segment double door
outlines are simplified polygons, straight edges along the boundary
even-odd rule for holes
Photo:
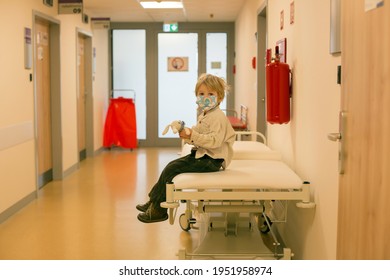
[[[162,135],[164,128],[174,120],[183,120],[187,126],[193,126],[196,122],[195,84],[199,75],[204,72],[215,74],[226,79],[232,85],[232,57],[233,31],[231,23],[209,31],[201,30],[201,26],[189,26],[188,30],[175,33],[162,33],[162,26],[153,25],[140,28],[130,25],[125,28],[118,28],[112,27],[112,97],[117,98],[121,97],[134,99],[136,108],[137,138],[140,146],[177,146],[181,141],[172,132]],[[223,109],[233,105],[231,92],[221,105]]]

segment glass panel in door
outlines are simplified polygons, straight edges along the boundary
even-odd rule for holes
[[[224,78],[227,82],[227,33],[206,33],[206,72]],[[220,105],[220,109],[226,109],[226,95],[224,101]]]
[[[196,124],[196,99],[194,90],[198,75],[198,33],[159,33],[158,36],[158,135],[159,139],[164,138],[179,138],[170,131],[165,135],[161,135],[166,126],[174,120],[181,120],[185,122],[186,126],[190,127]]]
[[[146,140],[146,34],[145,30],[113,30],[112,48],[113,58],[113,88],[112,97],[115,98],[121,97],[128,98],[134,98],[136,109],[137,131],[137,140]]]

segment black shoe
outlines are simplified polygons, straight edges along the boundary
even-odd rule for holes
[[[157,207],[156,208],[152,202],[146,212],[138,214],[137,219],[138,217],[138,220],[144,223],[151,223],[164,221],[168,219],[167,209],[165,208]]]
[[[150,206],[152,202],[150,201],[149,201],[144,204],[140,204],[136,205],[136,209],[142,212],[146,212],[149,207]]]

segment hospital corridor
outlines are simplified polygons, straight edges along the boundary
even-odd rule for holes
[[[277,260],[390,260],[390,172],[390,54],[390,0],[110,0],[0,0],[0,32],[2,39],[0,46],[0,256],[0,266],[8,260]]]
[[[199,245],[199,230],[183,231],[177,222],[172,226],[167,223],[142,224],[137,219],[138,210],[134,206],[147,200],[147,195],[164,166],[170,161],[178,156],[178,149],[170,148],[144,148],[135,151],[116,149],[105,151],[92,159],[88,159],[82,162],[80,169],[61,181],[54,181],[38,192],[38,198],[16,214],[11,218],[0,225],[0,259],[23,259],[40,260],[53,259],[76,260],[172,260],[177,259],[179,250],[185,249],[190,253]],[[246,241],[234,236],[237,241],[236,246]],[[220,233],[219,241],[223,242],[224,233]],[[270,237],[264,235],[265,243]]]

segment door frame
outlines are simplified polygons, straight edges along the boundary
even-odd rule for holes
[[[84,77],[84,84],[86,93],[85,108],[85,134],[86,156],[89,157],[94,157],[94,143],[93,130],[94,132],[93,123],[94,125],[93,118],[93,77],[92,73],[93,69],[93,53],[92,40],[93,34],[80,28],[76,28],[76,66],[77,64],[78,54],[79,48],[77,47],[78,41],[78,36],[80,35],[85,38],[84,53],[84,60],[85,64]],[[77,76],[77,93],[79,97],[79,78],[78,67],[76,67],[77,71],[76,78]],[[81,160],[79,154],[79,162]],[[76,116],[79,118],[80,116]]]
[[[146,133],[147,140],[138,140],[139,146],[148,147],[153,147],[157,146],[166,147],[176,147],[180,145],[180,139],[169,138],[171,139],[158,138],[158,105],[156,97],[158,93],[158,40],[157,38],[159,33],[163,33],[163,23],[140,23],[114,22],[110,24],[110,33],[111,39],[109,45],[109,62],[111,67],[110,80],[110,89],[113,90],[113,84],[112,31],[115,29],[142,29],[146,31],[146,78],[148,82],[146,84],[146,102],[147,106],[146,123],[147,130]],[[225,22],[213,23],[205,22],[199,23],[179,22],[179,33],[198,33],[198,75],[206,71],[206,41],[205,37],[207,33],[227,33],[227,81],[231,88],[226,98],[226,103],[227,109],[234,109],[234,80],[233,67],[234,63],[235,33],[234,22]]]
[[[50,60],[50,75],[51,85],[50,89],[51,93],[51,110],[52,146],[53,180],[61,180],[63,177],[62,152],[61,100],[60,73],[60,21],[57,20],[38,11],[33,11],[33,30],[36,30],[35,23],[38,20],[42,20],[48,22],[49,26]],[[34,64],[33,71],[34,93],[34,124],[35,146],[36,176],[36,189],[38,192],[39,186],[38,161],[38,132],[37,128],[38,124],[37,119],[37,91],[36,84],[37,86],[36,73],[37,75],[35,64],[36,58],[36,39],[33,35],[33,56]]]
[[[265,2],[263,6],[258,10],[257,23],[257,61],[256,65],[257,69],[257,120],[256,124],[257,128],[257,131],[263,133],[265,136],[267,132],[266,115],[266,90],[265,65],[264,58],[268,43],[267,15],[267,3]]]

